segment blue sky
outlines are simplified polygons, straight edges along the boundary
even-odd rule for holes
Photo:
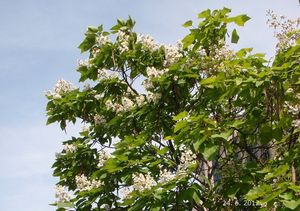
[[[75,71],[76,60],[83,57],[76,48],[83,38],[83,34],[87,26],[103,24],[108,30],[115,22],[116,18],[127,18],[130,14],[137,22],[136,31],[151,34],[160,42],[167,43],[172,43],[183,37],[186,31],[181,25],[187,20],[192,19],[201,11],[208,8],[220,8],[225,6],[233,9],[233,14],[247,13],[252,18],[246,26],[239,29],[241,47],[254,47],[256,52],[264,52],[269,56],[273,55],[275,42],[272,36],[272,31],[266,26],[266,10],[271,9],[280,14],[284,14],[290,17],[297,17],[300,13],[299,0],[254,0],[248,1],[226,0],[104,0],[49,0],[0,0],[0,7],[0,136],[0,211],[16,210],[29,211],[42,211],[55,210],[47,204],[54,201],[54,193],[53,189],[56,179],[51,176],[52,172],[50,167],[54,160],[54,153],[61,150],[61,142],[76,133],[77,127],[70,127],[67,134],[60,131],[58,125],[45,126],[46,119],[45,112],[46,100],[43,93],[46,89],[51,89],[59,77],[78,83],[79,74]]]

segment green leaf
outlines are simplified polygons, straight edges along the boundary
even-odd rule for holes
[[[175,126],[174,131],[175,133],[185,127],[186,127],[188,122],[186,120],[182,120],[182,121],[177,122]]]
[[[196,203],[196,204],[200,205],[201,204],[201,200],[198,195],[196,191],[194,191],[192,195],[192,197]]]
[[[232,43],[238,43],[239,38],[239,34],[238,36],[237,32],[235,28],[232,33],[231,40]]]
[[[187,48],[189,46],[194,42],[195,38],[194,34],[190,34],[186,36],[185,36],[182,41],[184,49],[185,48]]]
[[[274,169],[273,167],[273,171],[270,172],[266,175],[265,175],[264,179],[267,180],[272,178],[277,177],[284,174],[289,170],[289,167],[287,164],[283,165],[279,167]]]
[[[288,188],[296,192],[300,193],[300,186],[294,185],[290,185]]]
[[[74,204],[70,202],[58,202],[57,205],[58,208],[70,208],[74,207]]]
[[[232,184],[234,185],[230,185],[225,191],[226,195],[230,198],[234,198],[239,190],[240,190],[240,184]]]
[[[261,204],[263,204],[271,201],[275,198],[279,196],[281,193],[285,191],[285,189],[279,189],[279,190],[271,192],[271,193],[266,195],[263,199],[258,202]]]
[[[215,76],[214,76],[201,80],[200,84],[202,85],[206,85],[214,83],[217,81],[217,77]]]
[[[184,118],[188,115],[188,112],[186,111],[184,111],[175,116],[173,116],[173,120],[176,121],[177,121]]]
[[[212,10],[208,9],[206,10],[205,10],[198,14],[198,18],[208,18],[210,16],[211,12],[211,11]]]
[[[231,130],[217,134],[214,134],[210,137],[215,138],[221,138],[225,140],[227,140],[230,135],[232,134],[232,130]]]
[[[202,153],[205,158],[209,160],[213,160],[215,157],[219,149],[219,146],[217,145],[215,145],[211,143],[207,143],[204,145],[204,149],[203,147]]]
[[[297,208],[300,204],[300,199],[296,200],[298,201],[293,200],[287,201],[288,200],[283,200],[282,202],[284,205],[285,206],[288,208],[293,209],[293,210]]]
[[[190,20],[188,21],[186,21],[182,26],[186,28],[192,26],[193,22]]]
[[[246,199],[250,200],[252,200],[250,201],[255,200],[263,196],[267,193],[272,191],[272,189],[271,185],[264,184],[256,187],[255,187],[249,191],[246,195]]]
[[[284,193],[279,195],[280,198],[287,200],[291,200],[293,198],[293,194],[289,192],[290,193]]]
[[[82,53],[89,50],[90,49],[94,46],[96,40],[96,36],[94,34],[88,35],[87,35],[83,42],[77,47],[81,50],[81,54]]]
[[[229,18],[224,21],[228,23],[233,22],[239,26],[244,26],[244,25],[247,21],[251,19],[251,18],[246,15],[240,15],[238,16]]]

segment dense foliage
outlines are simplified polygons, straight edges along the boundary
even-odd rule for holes
[[[269,25],[276,29],[275,34],[278,39],[277,52],[272,61],[266,61],[264,54],[253,54],[251,48],[245,48],[238,51],[230,50],[226,42],[238,43],[239,38],[237,30],[230,30],[226,27],[231,23],[241,27],[250,19],[247,15],[230,16],[230,9],[224,8],[216,11],[206,10],[197,15],[200,20],[198,24],[188,21],[182,25],[189,29],[189,34],[175,45],[160,45],[149,35],[136,34],[133,30],[134,22],[130,17],[127,21],[119,20],[108,33],[101,27],[89,27],[86,32],[84,41],[79,46],[82,52],[89,52],[88,59],[78,62],[78,71],[81,75],[80,82],[90,82],[81,90],[63,79],[59,80],[54,89],[46,94],[49,101],[47,106],[48,124],[58,122],[64,131],[69,122],[82,122],[84,128],[79,136],[64,142],[64,149],[59,153],[53,166],[55,176],[60,179],[56,187],[56,210],[241,210],[246,207],[250,210],[295,209],[300,207],[300,188],[299,184],[300,154],[299,132],[300,122],[300,79],[300,44],[298,22],[279,17],[270,12]]]

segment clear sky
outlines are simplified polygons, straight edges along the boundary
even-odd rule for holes
[[[297,0],[184,0],[52,0],[0,0],[0,146],[0,211],[18,210],[25,211],[49,211],[55,209],[47,204],[54,202],[54,186],[56,179],[51,176],[52,172],[51,168],[56,152],[61,150],[61,142],[76,133],[76,127],[69,128],[67,135],[60,131],[58,125],[45,126],[46,119],[45,112],[46,101],[43,92],[48,89],[52,89],[57,79],[62,78],[77,83],[79,76],[75,69],[77,59],[82,58],[77,47],[83,38],[83,34],[87,26],[103,24],[107,30],[115,23],[116,18],[127,18],[130,14],[137,22],[136,31],[150,34],[162,43],[172,43],[183,37],[187,30],[180,25],[190,19],[194,19],[199,12],[208,8],[221,8],[225,6],[233,9],[233,14],[247,13],[252,18],[244,28],[239,28],[240,42],[240,47],[254,47],[256,52],[264,52],[269,56],[273,55],[275,42],[272,36],[272,31],[266,26],[266,10],[271,9],[278,13],[293,17],[300,16],[300,7]]]

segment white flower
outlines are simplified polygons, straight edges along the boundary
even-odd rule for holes
[[[78,70],[81,66],[82,67],[90,68],[95,65],[92,64],[93,59],[91,58],[87,58],[89,59],[81,60],[82,59],[77,60],[77,68]]]
[[[124,97],[122,98],[123,110],[126,111],[127,111],[133,108],[134,106],[133,100],[132,102],[129,98],[125,97]]]
[[[57,202],[66,202],[70,200],[70,197],[67,191],[67,188],[64,186],[60,185],[56,185],[55,188],[55,198],[57,198]]]
[[[107,160],[112,156],[107,152],[103,150],[102,150],[98,153],[98,157],[99,161],[97,166],[99,167],[103,166],[106,161]]]
[[[104,117],[104,116],[97,114],[94,116],[94,121],[96,125],[97,123],[97,125],[105,123],[106,121]]]
[[[100,51],[101,50],[97,48],[93,48],[92,50],[92,54],[93,58],[97,56],[97,55]]]
[[[151,80],[147,79],[143,81],[142,84],[146,90],[151,89],[155,88],[154,87],[153,82],[152,84]]]
[[[97,44],[101,46],[102,45],[104,45],[111,42],[108,36],[100,35],[96,38],[96,40]]]
[[[89,191],[95,188],[98,188],[104,185],[103,184],[101,181],[93,180],[95,179],[91,180],[87,180],[89,179],[84,175],[83,174],[79,176],[77,175],[75,178],[76,185],[80,192],[81,191]]]
[[[147,67],[146,70],[147,74],[149,78],[159,77],[166,73],[168,70],[168,69],[159,70],[154,67]]]
[[[110,110],[111,108],[113,110],[114,109],[114,105],[111,100],[107,100],[105,103],[106,107]]]
[[[126,91],[126,95],[135,95],[135,92],[128,86]]]
[[[230,60],[234,58],[234,51],[229,49],[229,46],[227,45],[223,45],[220,47],[214,46],[213,45],[212,50],[214,53],[213,57],[212,55],[213,60],[219,60],[217,61],[224,60]]]
[[[97,77],[99,80],[103,80],[108,78],[109,77],[108,72],[106,69],[98,69],[98,72]]]
[[[138,106],[141,106],[145,104],[145,97],[142,95],[140,95],[136,97],[136,102]]]
[[[198,52],[200,56],[207,56],[207,54],[204,48],[200,47],[202,48],[199,48],[197,52]]]
[[[181,52],[180,54],[180,48],[179,50],[178,46],[168,45],[169,46],[165,45],[162,47],[164,47],[165,53],[165,60],[164,65],[167,66],[171,65],[178,61],[182,56]]]
[[[103,94],[98,94],[94,96],[96,98],[94,99],[100,100],[103,96]]]
[[[154,51],[158,49],[159,47],[155,41],[154,38],[149,35],[138,34],[137,37],[137,41],[135,42],[140,43],[151,51]]]
[[[56,93],[54,93],[52,97],[54,98],[52,99],[61,99],[62,98],[60,94]]]
[[[119,44],[121,45],[118,46],[118,50],[119,49],[121,53],[125,52],[129,50],[129,46],[128,48],[129,43],[126,41],[123,42]]]
[[[83,124],[82,131],[83,132],[89,132],[90,126],[85,124],[84,126]]]
[[[178,167],[178,174],[180,174],[185,173],[185,172],[188,168],[191,165],[196,163],[196,158],[197,158],[195,154],[189,149],[188,150],[185,146],[182,148],[183,150],[182,154],[181,152],[180,163]]]
[[[76,146],[73,144],[65,144],[64,147],[64,149],[62,149],[66,152],[65,153],[69,154],[67,153],[72,153],[76,152]]]
[[[284,16],[280,16],[276,14],[273,11],[269,10],[267,12],[267,16],[269,16],[267,23],[270,25],[268,26],[274,29],[274,35],[278,40],[278,42],[276,46],[278,52],[279,51],[283,51],[296,44],[296,40],[300,37],[299,24],[300,26],[300,18],[299,18],[295,20],[288,19]]]
[[[128,51],[129,49],[128,44],[129,46],[128,38],[129,40],[129,34],[128,36],[125,32],[121,31],[118,31],[117,35],[119,43],[118,49],[119,49],[121,53]]]
[[[54,92],[58,94],[65,93],[70,91],[73,90],[72,84],[70,82],[63,80],[65,79],[59,79],[54,88]]]
[[[160,170],[160,175],[159,173],[160,181],[161,183],[165,183],[170,181],[174,179],[175,178],[175,174],[172,173],[166,169],[162,170]]]
[[[118,39],[120,42],[124,41],[128,41],[129,37],[129,35],[128,35],[124,32],[120,30],[119,30],[117,34]]]
[[[132,191],[130,187],[124,187],[122,190],[123,200],[129,198],[129,195]]]
[[[293,93],[294,92],[293,88],[288,88],[286,92],[287,93]]]
[[[45,92],[45,95],[48,97],[52,97],[54,99],[60,99],[63,97],[60,95],[71,91],[74,90],[75,87],[69,82],[68,82],[63,79],[59,79],[61,80],[58,80],[54,87],[53,91],[49,90]]]
[[[284,107],[288,109],[288,112],[294,115],[298,115],[300,111],[300,104],[297,104],[293,105],[290,103],[286,101],[285,102]]]
[[[297,128],[299,128],[300,126],[300,119],[297,119],[292,121],[292,125]]]
[[[161,94],[159,93],[155,93],[148,91],[147,94],[147,99],[149,102],[153,102],[156,103],[160,100],[161,96]]]
[[[145,175],[141,173],[137,174],[134,174],[133,177],[133,187],[134,189],[139,191],[143,191],[147,189],[151,189],[151,187],[155,185],[155,181],[151,176],[149,173]]]

